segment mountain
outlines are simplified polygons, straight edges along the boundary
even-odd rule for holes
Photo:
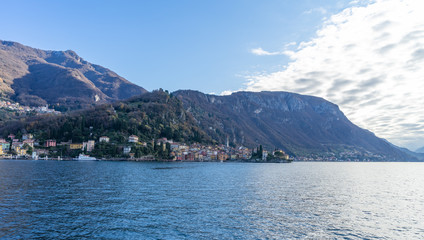
[[[101,66],[89,63],[70,50],[64,51],[48,51],[32,48],[15,42],[5,41],[0,41],[0,97],[11,99],[20,103],[23,105],[38,106],[47,104],[58,105],[74,109],[89,106],[95,103],[105,103],[111,101],[124,99],[147,92],[144,88],[138,86],[132,83],[108,69]]]
[[[227,138],[230,143],[236,145],[240,144],[251,147],[261,144],[268,149],[280,148],[296,156],[309,156],[318,154],[330,156],[334,154],[339,156],[347,154],[351,157],[357,154],[364,156],[372,154],[381,156],[385,159],[398,160],[411,160],[410,156],[395,148],[369,131],[360,128],[349,121],[336,105],[321,98],[285,92],[237,92],[227,96],[217,96],[189,90],[181,90],[173,93],[183,102],[185,109],[196,119],[197,125],[213,138],[220,142],[226,142]]]
[[[187,114],[180,100],[163,91],[153,91],[123,101],[119,101],[109,104],[97,105],[88,109],[74,111],[59,115],[46,115],[29,117],[25,119],[13,120],[5,122],[0,122],[0,135],[4,138],[10,133],[15,133],[18,137],[23,133],[32,133],[36,139],[43,141],[49,139],[55,139],[59,142],[72,140],[74,142],[80,142],[98,138],[105,135],[110,137],[112,141],[122,142],[126,142],[125,138],[133,134],[139,136],[141,141],[147,141],[164,137],[178,141],[185,142],[192,142],[213,143],[213,140],[203,131],[199,128],[190,114]]]
[[[424,147],[422,147],[418,149],[414,152],[420,153],[424,153]]]
[[[415,152],[408,150],[410,149],[404,148],[403,148],[395,146],[397,148],[408,155],[412,157],[410,158],[415,158],[421,161],[424,161],[424,153]]]
[[[161,90],[113,103],[98,105],[86,110],[80,110],[57,116],[38,116],[0,123],[0,134],[4,137],[10,133],[21,134],[26,132],[33,133],[39,140],[54,139],[60,142],[69,140],[80,142],[106,135],[118,142],[125,141],[125,137],[134,134],[144,141],[164,137],[182,142],[221,143],[228,143],[232,146],[242,145],[252,148],[262,145],[267,150],[282,149],[293,156],[326,160],[361,160],[366,159],[380,161],[417,161],[416,157],[401,150],[382,139],[378,138],[372,133],[356,126],[347,119],[337,106],[321,98],[285,92],[238,92],[228,96],[217,96],[189,90],[179,91],[170,94]]]

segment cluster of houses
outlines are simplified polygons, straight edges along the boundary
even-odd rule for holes
[[[383,155],[377,154],[367,151],[360,151],[356,150],[352,149],[354,150],[345,150],[338,153],[330,152],[319,155],[304,156],[296,157],[295,160],[298,161],[352,161],[356,162],[361,161],[384,161],[385,157]]]
[[[46,140],[43,145],[40,145],[39,141],[33,138],[33,134],[23,134],[21,139],[16,138],[15,134],[9,134],[7,140],[0,138],[0,146],[1,144],[0,152],[0,156],[5,157],[26,157],[30,156],[34,158],[42,154],[48,155],[49,151],[48,148],[55,147],[59,145],[65,145],[68,143],[63,143],[57,144],[56,140],[52,139]],[[84,148],[88,151],[92,151],[94,148],[94,141],[92,140],[87,142],[81,143],[69,144],[70,149],[79,149],[83,150]]]
[[[0,156],[4,156],[9,154],[8,153],[11,149],[15,154],[17,156],[23,156],[27,155],[27,151],[30,149],[34,148],[35,142],[33,138],[32,134],[24,134],[21,139],[19,139],[15,138],[15,135],[11,134],[7,138],[11,140],[10,142],[5,140],[6,139],[0,139],[0,146],[1,144],[0,152]]]
[[[56,111],[53,109],[48,108],[48,105],[44,106],[36,107],[23,106],[18,103],[14,103],[9,101],[0,100],[0,108],[6,109],[11,111],[23,113],[34,112],[41,114],[51,113],[56,114],[60,114],[60,112]]]
[[[207,146],[199,144],[195,144],[187,145],[183,143],[170,143],[171,151],[170,155],[172,160],[181,161],[224,161],[232,159],[249,159],[251,156],[251,150],[245,147],[232,148],[224,145],[212,146]]]
[[[156,140],[156,145],[161,145],[164,151],[168,143],[170,150],[170,160],[177,161],[216,161],[239,160],[246,160],[251,158],[252,154],[252,150],[248,148],[241,146],[234,148],[229,146],[229,144],[225,145],[204,145],[197,143],[192,144],[188,145],[184,143],[175,142],[166,138],[163,138]],[[266,160],[271,153],[274,157],[277,153],[278,154],[286,159],[290,157],[281,150],[277,150],[270,152],[263,150],[262,153],[261,160]],[[135,136],[130,136],[131,142],[138,142],[138,138]],[[145,146],[148,144],[142,141],[141,145]]]
[[[151,145],[161,146],[164,152],[168,147],[170,160],[177,161],[215,161],[238,160],[243,160],[250,159],[252,155],[252,150],[242,146],[234,148],[227,145],[218,145],[216,146],[204,145],[196,143],[190,145],[183,143],[175,142],[166,138],[156,139],[151,141]],[[58,143],[53,139],[46,140],[42,145],[36,140],[34,139],[32,134],[23,134],[21,139],[17,139],[14,134],[9,134],[8,140],[0,139],[1,148],[0,149],[0,156],[5,157],[19,157],[27,157],[38,158],[39,155],[43,155],[48,156],[50,148],[58,146],[66,146],[71,150],[82,150],[87,152],[91,152],[95,149],[96,141],[94,140],[90,140],[81,143],[65,142]],[[134,135],[128,136],[128,142],[123,144],[122,153],[130,158],[134,158],[134,153],[130,153],[133,147],[138,146],[147,147],[148,143],[146,142],[140,142],[138,136]],[[101,136],[98,140],[99,143],[110,143],[110,138],[106,136]],[[264,150],[262,154],[262,159],[265,160],[269,154],[275,154],[276,152],[269,153]]]

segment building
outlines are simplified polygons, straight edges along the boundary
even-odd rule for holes
[[[94,150],[95,145],[95,141],[94,140],[90,140],[86,142],[83,142],[83,148],[88,152],[92,152],[90,151]]]
[[[32,139],[33,137],[33,135],[31,134],[23,134],[22,139],[23,140]]]
[[[43,155],[45,156],[49,154],[47,153],[50,152],[46,149],[36,149],[35,148],[34,153],[35,151],[38,156]]]
[[[156,141],[157,145],[159,145],[161,143],[165,144],[168,143],[172,144],[173,142],[173,140],[169,140],[166,138],[161,138]]]
[[[71,150],[82,150],[83,148],[83,144],[81,143],[71,143],[69,146]]]
[[[21,148],[22,148],[23,144],[22,142],[13,142],[11,146],[11,149],[17,151]]]
[[[106,136],[102,136],[99,138],[99,142],[102,142],[109,143],[110,139],[110,138]]]
[[[267,160],[268,154],[269,153],[265,150],[263,150],[262,155],[262,159],[263,161]]]
[[[124,155],[128,155],[129,154],[131,150],[131,146],[125,146],[123,149],[123,153]]]
[[[178,143],[173,143],[173,145],[172,143],[170,147],[172,151],[179,149],[179,144]]]
[[[70,141],[57,143],[57,146],[67,146],[71,144],[72,142],[72,140],[68,140]]]
[[[136,135],[131,135],[130,137],[129,135],[129,139],[128,142],[133,143],[137,143],[139,139],[138,138]]]
[[[34,147],[34,140],[32,139],[27,139],[23,141],[24,146],[26,144],[32,148]]]
[[[3,155],[4,153],[2,148],[0,148],[0,155]]]
[[[8,142],[4,139],[0,139],[0,144],[3,151],[3,152],[7,152],[10,148],[10,143]]]
[[[222,161],[226,161],[228,159],[228,155],[226,154],[227,153],[219,152],[217,156],[217,160]]]
[[[49,139],[51,140],[46,140],[45,145],[44,143],[45,147],[56,147],[56,140]]]
[[[26,155],[26,150],[23,146],[23,143],[21,142],[13,142],[12,145],[12,150],[14,150],[15,151],[17,156],[22,156]]]
[[[190,161],[194,161],[195,159],[195,154],[190,152],[185,152],[184,155],[185,159],[184,160]]]
[[[26,154],[26,149],[22,148],[19,146],[18,146],[14,149],[18,157],[19,156],[25,156]]]
[[[9,138],[13,140],[14,138],[15,140],[15,135],[13,134],[9,134],[8,137]]]
[[[284,152],[285,151],[279,150],[275,150],[273,154],[274,156],[279,158],[288,160],[289,159],[289,155]]]

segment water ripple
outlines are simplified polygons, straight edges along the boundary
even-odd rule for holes
[[[210,239],[423,239],[424,229],[421,224],[424,213],[424,165],[420,163],[303,163],[281,164],[199,163],[95,162],[91,163],[42,161],[11,161],[1,160],[0,168],[0,239]]]

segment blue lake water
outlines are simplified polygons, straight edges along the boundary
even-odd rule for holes
[[[351,239],[424,239],[424,163],[345,163],[313,162],[283,164],[221,163],[152,163],[130,162],[88,162],[0,160],[0,239],[217,239],[318,239],[322,238]]]

